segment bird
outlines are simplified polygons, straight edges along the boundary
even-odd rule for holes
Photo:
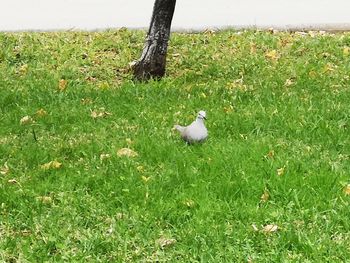
[[[174,127],[180,134],[183,140],[190,144],[203,142],[207,139],[208,135],[208,132],[206,127],[204,123],[204,120],[206,120],[206,112],[202,110],[200,111],[199,111],[195,121],[193,121],[190,125],[186,126],[176,125]]]

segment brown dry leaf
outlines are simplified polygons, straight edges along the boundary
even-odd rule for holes
[[[8,166],[6,161],[3,166],[3,167],[0,168],[0,174],[3,175],[7,175],[10,171],[9,167]]]
[[[262,193],[260,200],[261,198],[261,202],[267,202],[270,196],[270,195],[267,189],[265,189],[263,195]]]
[[[36,116],[39,117],[43,117],[47,115],[47,112],[42,108],[40,109],[36,112]]]
[[[129,148],[122,148],[117,151],[117,155],[120,157],[126,156],[127,157],[134,157],[138,156],[138,153]]]
[[[285,173],[285,167],[283,167],[278,169],[277,170],[277,175],[279,176],[283,176]]]
[[[350,195],[350,184],[348,184],[344,187],[344,191],[345,195]]]
[[[162,249],[163,249],[172,245],[176,243],[176,239],[172,238],[171,238],[162,237],[158,239],[157,242]]]
[[[346,46],[343,48],[343,55],[345,56],[349,56],[350,52],[350,47]]]
[[[268,59],[275,61],[279,59],[280,57],[280,56],[276,50],[273,50],[265,52],[265,57]]]
[[[36,200],[41,202],[45,204],[49,204],[52,203],[52,198],[49,196],[40,196],[36,198]]]
[[[20,119],[20,123],[21,125],[25,125],[32,124],[34,122],[32,118],[29,116],[25,116]]]
[[[273,224],[269,224],[265,226],[264,226],[262,231],[266,233],[272,233],[277,231],[278,230],[278,226]]]
[[[62,164],[63,163],[61,163],[56,160],[52,160],[54,161],[51,161],[40,166],[42,168],[40,169],[46,170],[53,169],[57,169],[61,168]]]
[[[91,112],[91,117],[95,119],[97,118],[101,118],[106,117],[110,115],[112,115],[112,114],[104,110],[106,109],[103,108],[98,109],[100,110],[95,110]]]
[[[68,84],[67,80],[63,79],[60,79],[58,83],[58,87],[59,91],[65,91],[67,87],[67,82]]]

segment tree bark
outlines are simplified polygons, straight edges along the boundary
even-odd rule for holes
[[[166,61],[166,57],[171,25],[176,3],[176,0],[155,0],[151,22],[141,57],[132,66],[134,77],[138,80],[144,81],[153,78],[159,79],[165,75]]]

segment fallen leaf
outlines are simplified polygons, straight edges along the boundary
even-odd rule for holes
[[[28,72],[28,68],[29,68],[28,64],[24,64],[21,66],[20,67],[18,71],[19,74],[24,75]]]
[[[256,54],[257,50],[257,44],[255,43],[250,43],[250,54]]]
[[[32,118],[29,116],[25,116],[20,119],[20,124],[22,125],[26,125],[30,124],[34,122]]]
[[[47,112],[43,109],[42,108],[40,109],[36,112],[36,116],[41,117],[48,115],[47,114]]]
[[[7,183],[16,184],[18,183],[16,179],[11,179],[7,181],[9,182]]]
[[[350,184],[348,184],[344,187],[344,191],[345,195],[350,195]]]
[[[95,110],[91,112],[91,117],[95,119],[97,118],[101,118],[106,117],[110,115],[112,115],[112,114],[104,110],[106,109],[103,108],[98,109],[100,110]]]
[[[287,79],[284,84],[284,86],[288,87],[294,84],[294,81],[291,79]]]
[[[333,72],[337,67],[337,66],[331,63],[327,63],[324,67],[323,72],[326,73]]]
[[[162,249],[163,249],[172,245],[176,243],[176,239],[172,238],[168,238],[162,237],[158,239],[157,242]]]
[[[268,191],[269,190],[265,189],[263,194],[262,194],[260,199],[261,199],[262,202],[267,202],[270,196]]]
[[[273,159],[275,155],[275,154],[274,150],[270,150],[266,155],[265,158]]]
[[[58,83],[58,87],[59,91],[65,91],[67,87],[67,82],[68,84],[67,80],[63,79],[60,79]]]
[[[85,105],[88,104],[92,104],[93,102],[94,101],[90,98],[82,98],[81,101],[81,103]]]
[[[9,167],[8,166],[6,161],[3,166],[3,167],[0,168],[0,174],[3,175],[7,175],[10,171]]]
[[[141,178],[146,184],[151,178],[151,177],[141,176]]]
[[[102,90],[106,90],[110,88],[110,86],[108,82],[104,81],[99,83],[98,84],[98,88]]]
[[[126,140],[125,140],[128,145],[131,145],[133,143],[131,139],[130,138],[126,138]]]
[[[188,199],[184,201],[183,204],[189,208],[192,208],[196,206],[194,205],[196,205],[194,201],[190,199]]]
[[[62,165],[63,164],[55,160],[53,161],[51,161],[40,166],[42,168],[40,169],[46,170],[53,169],[57,169],[61,168]]]
[[[100,156],[100,160],[102,161],[107,159],[111,157],[111,155],[107,153],[107,154],[102,153]]]
[[[275,61],[279,59],[280,57],[280,56],[276,50],[273,50],[265,52],[265,57],[268,59]]]
[[[136,167],[137,171],[141,173],[143,173],[145,170],[144,166],[140,165]]]
[[[40,196],[35,199],[45,204],[49,204],[52,203],[52,198],[49,196]]]
[[[277,231],[278,230],[278,226],[273,224],[269,224],[265,226],[264,226],[262,231],[266,233],[272,233]]]
[[[346,46],[343,48],[343,55],[345,56],[349,56],[350,52],[350,47]]]
[[[250,225],[252,226],[253,230],[257,232],[258,231],[259,231],[258,227],[254,224]]]
[[[311,71],[308,73],[309,77],[314,78],[318,75],[317,74],[315,71]]]
[[[124,156],[129,157],[134,157],[138,156],[138,153],[129,148],[122,148],[117,151],[117,155],[120,157]]]
[[[280,176],[284,175],[285,171],[285,167],[283,167],[278,169],[277,170],[277,175]]]

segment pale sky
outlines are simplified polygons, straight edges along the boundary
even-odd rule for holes
[[[283,27],[316,24],[347,24],[350,29],[350,0],[214,0],[178,0],[172,25],[173,29],[197,29],[232,26],[256,26],[260,27],[273,26]],[[67,29],[83,29],[88,30],[125,27],[134,28],[147,28],[151,17],[154,0],[0,0],[0,30],[44,30]]]

